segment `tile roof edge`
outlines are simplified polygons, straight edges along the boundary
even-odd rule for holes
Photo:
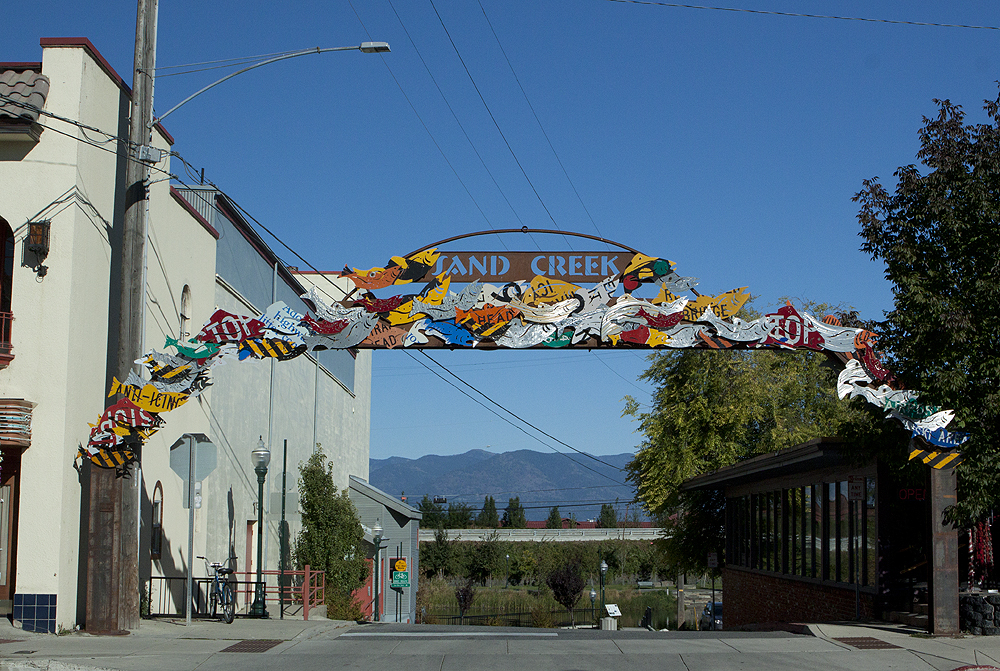
[[[31,71],[41,73],[42,63],[40,62],[0,62],[0,71],[4,71],[11,70],[20,72],[27,71]]]

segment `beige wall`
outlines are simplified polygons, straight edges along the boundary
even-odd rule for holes
[[[108,228],[113,220],[116,155],[49,130],[43,131],[40,142],[19,160],[0,160],[0,215],[9,221],[17,238],[12,298],[14,359],[7,370],[0,372],[0,395],[36,401],[32,422],[32,445],[23,453],[16,583],[18,593],[58,593],[58,626],[69,629],[75,624],[79,527],[80,486],[72,462],[79,445],[88,441],[88,422],[94,422],[104,408],[109,258]],[[57,114],[85,122],[116,135],[120,92],[82,48],[44,48],[43,71],[52,81],[46,109]],[[40,280],[32,270],[20,266],[26,222],[47,207],[45,216],[52,219],[47,275]],[[73,126],[46,118],[42,123],[79,138],[81,132]],[[61,196],[69,200],[54,205]]]

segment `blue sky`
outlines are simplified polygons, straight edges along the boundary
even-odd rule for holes
[[[974,121],[983,120],[982,99],[996,97],[1000,68],[1000,31],[805,18],[591,0],[512,1],[382,0],[276,3],[160,1],[158,66],[168,66],[300,49],[388,41],[391,54],[332,53],[292,59],[239,76],[189,103],[165,121],[181,155],[319,269],[368,268],[442,238],[490,228],[554,228],[601,235],[675,262],[679,274],[699,277],[702,294],[748,286],[763,308],[786,296],[855,307],[867,319],[891,308],[891,291],[879,265],[860,252],[854,195],[869,176],[891,182],[895,167],[915,161],[921,116],[935,114],[934,97],[961,103]],[[578,449],[598,454],[629,452],[639,441],[633,421],[619,418],[624,394],[646,402],[649,388],[636,380],[646,363],[641,352],[438,352],[431,355],[499,403]],[[435,378],[405,352],[376,352],[373,366],[372,457],[448,454],[475,448],[548,450]],[[3,38],[0,61],[40,60],[39,37],[86,36],[128,82],[132,79],[135,3],[35,1]],[[1000,25],[994,2],[731,0],[724,7],[925,22]],[[212,70],[157,79],[156,110],[162,112],[228,71]],[[502,241],[510,249],[565,248],[559,238],[530,240],[518,234]],[[475,246],[501,250],[500,241]]]

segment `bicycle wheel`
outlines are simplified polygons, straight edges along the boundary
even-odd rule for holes
[[[222,619],[227,624],[232,624],[235,616],[235,595],[231,584],[227,582],[222,584],[220,597],[222,601]]]
[[[217,618],[218,599],[218,595],[217,588],[214,584],[210,592],[210,609],[212,618]]]

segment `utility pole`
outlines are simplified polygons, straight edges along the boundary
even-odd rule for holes
[[[112,251],[120,258],[120,274],[117,349],[110,368],[123,381],[142,353],[144,318],[146,215],[149,166],[139,158],[139,148],[150,144],[156,41],[157,0],[138,0],[132,95],[125,176],[124,213],[120,248]],[[140,620],[139,603],[138,550],[140,468],[136,464],[127,478],[119,478],[113,469],[90,468],[89,525],[87,555],[86,630],[92,633],[136,629]],[[111,286],[112,297],[117,287]]]

